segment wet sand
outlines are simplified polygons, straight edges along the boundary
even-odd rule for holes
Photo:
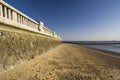
[[[36,58],[25,63],[20,65],[9,71],[4,74],[0,75],[0,80],[120,80],[120,56],[116,55],[112,55],[112,53],[109,54],[109,52],[97,50],[89,48],[75,44],[65,44],[65,43],[59,46],[54,49],[52,49],[45,53],[37,57]]]

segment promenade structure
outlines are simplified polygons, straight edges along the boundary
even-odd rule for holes
[[[12,26],[18,28],[34,32],[41,34],[42,34],[53,37],[59,39],[61,39],[59,35],[58,35],[53,31],[44,26],[44,23],[40,21],[41,22],[38,22],[34,20],[18,10],[13,7],[2,0],[0,0],[0,23]]]

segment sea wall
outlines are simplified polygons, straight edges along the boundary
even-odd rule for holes
[[[38,22],[26,15],[12,6],[2,0],[0,0],[0,73],[6,72],[7,70],[11,69],[20,64],[24,62],[34,58],[39,55],[47,51],[52,48],[53,48],[61,43],[61,37],[56,33],[45,26],[43,22]]]
[[[61,44],[61,41],[59,39],[45,35],[36,33],[37,32],[33,32],[17,28],[7,25],[3,24],[0,23],[0,73],[2,73],[6,71],[15,67],[15,66],[20,64],[24,62],[34,58],[39,55],[47,51],[52,48],[56,47],[57,45]]]

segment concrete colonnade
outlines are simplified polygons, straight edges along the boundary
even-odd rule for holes
[[[4,17],[11,20],[13,20],[16,21],[17,23],[23,24],[23,25],[29,26],[29,27],[32,27],[32,28],[37,28],[37,26],[36,25],[39,25],[37,24],[31,20],[23,16],[23,15],[20,14],[20,13],[18,13],[7,7],[5,5],[0,4],[0,15],[1,17]],[[15,18],[17,18],[17,22]],[[15,15],[14,14],[17,14],[17,16]],[[15,13],[13,14],[13,12]],[[16,16],[16,17],[15,16]],[[14,17],[15,17],[15,18]]]
[[[6,19],[11,19],[11,21],[13,16],[12,15],[12,10],[9,8],[1,4],[0,5],[0,16],[3,17],[8,18]]]
[[[24,14],[13,7],[8,4],[2,0],[0,0],[0,17],[2,17],[2,19],[0,19],[1,20],[7,20],[8,18],[9,21],[6,22],[7,21],[3,21],[5,22],[3,23],[7,22],[5,23],[7,24],[11,23],[10,24],[12,23],[14,25],[15,24],[20,26],[17,27],[22,27],[24,29],[28,29],[34,31],[34,30],[38,32],[40,32],[47,35],[52,36],[57,38],[58,37],[59,37],[56,33],[45,27],[43,22],[37,22]]]

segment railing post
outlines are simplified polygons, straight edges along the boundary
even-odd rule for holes
[[[11,14],[12,16],[11,12],[10,8],[9,10],[8,8],[8,18],[11,19]]]
[[[4,5],[4,17],[7,18],[7,9]]]
[[[3,9],[2,11],[3,7],[2,9],[2,4],[0,4],[0,16],[3,17]]]
[[[20,16],[20,21],[22,25],[22,16]]]
[[[38,25],[38,30],[42,32],[44,32],[43,28],[44,24],[44,23],[40,21]]]
[[[20,18],[19,14],[18,14],[13,11],[13,20],[16,21],[18,22],[16,23],[20,23]],[[15,16],[15,15],[16,15],[17,16]],[[16,17],[16,20],[15,18]]]
[[[23,23],[25,26],[25,17],[23,17]]]

